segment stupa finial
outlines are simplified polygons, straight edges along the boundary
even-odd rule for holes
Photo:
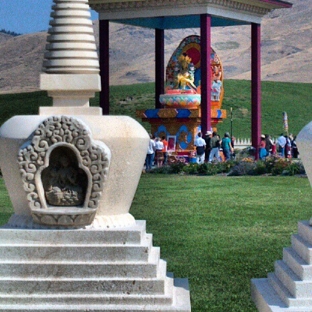
[[[50,27],[48,33],[46,51],[44,56],[43,71],[47,73],[70,74],[81,73],[79,74],[99,73],[99,65],[97,51],[89,6],[87,0],[54,0],[53,11],[51,15]]]
[[[50,25],[43,65],[43,73],[40,77],[40,89],[48,91],[48,95],[53,97],[53,107],[62,107],[62,113],[67,113],[69,109],[74,107],[77,114],[77,108],[82,108],[86,114],[86,107],[89,111],[89,99],[94,96],[95,92],[100,91],[100,87],[99,64],[96,45],[88,0],[53,0]],[[44,108],[40,107],[40,114],[55,113],[55,109],[50,113],[51,108]]]

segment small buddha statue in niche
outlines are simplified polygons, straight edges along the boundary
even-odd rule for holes
[[[78,206],[83,205],[85,197],[87,184],[87,177],[84,171],[79,168],[77,164],[73,163],[69,155],[65,153],[58,153],[52,157],[52,152],[50,166],[42,172],[42,179],[46,200],[49,205],[58,206]]]

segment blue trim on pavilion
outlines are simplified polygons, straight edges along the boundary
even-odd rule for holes
[[[111,22],[118,22],[116,23],[126,24],[134,26],[144,27],[156,29],[173,29],[196,28],[200,28],[200,15],[185,15],[183,16],[172,16],[162,17],[144,18],[126,19],[114,20]],[[251,23],[242,21],[214,16],[212,16],[212,27],[220,27],[242,25],[247,25]]]

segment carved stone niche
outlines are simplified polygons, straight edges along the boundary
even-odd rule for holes
[[[53,116],[43,121],[34,132],[30,140],[21,146],[18,157],[19,166],[30,209],[34,222],[46,225],[72,227],[83,226],[91,224],[94,218],[108,172],[110,160],[110,151],[104,143],[92,140],[90,130],[79,120],[71,117],[61,116]]]

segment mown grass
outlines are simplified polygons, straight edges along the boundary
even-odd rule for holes
[[[312,192],[307,178],[291,177],[220,177],[143,174],[130,211],[137,220],[147,220],[147,232],[152,233],[154,237],[154,246],[161,246],[161,258],[168,261],[168,272],[173,272],[175,276],[189,279],[193,312],[217,312],[224,311],[257,312],[250,298],[250,282],[252,278],[266,277],[267,273],[274,271],[273,265],[275,260],[282,259],[282,248],[290,245],[290,236],[297,231],[297,221],[310,219]],[[0,183],[0,223],[5,224],[13,210],[1,178]]]
[[[142,177],[130,212],[138,219],[147,220],[147,231],[154,234],[154,246],[161,246],[161,256],[168,261],[168,271],[172,271],[178,277],[187,277],[190,283],[192,306],[192,311],[231,312],[255,312],[256,308],[250,300],[250,278],[264,277],[273,270],[274,261],[282,258],[282,248],[290,244],[290,235],[297,231],[297,221],[309,219],[311,215],[310,208],[312,193],[307,179],[295,177],[223,177],[164,175],[151,175],[147,174]],[[289,130],[296,134],[311,120],[312,110],[310,92],[312,84],[302,84],[262,82],[262,117],[263,132],[276,136],[283,131],[282,112],[287,111],[289,118]],[[250,137],[250,82],[227,80],[225,84],[225,96],[223,108],[228,110],[233,107],[233,134],[237,137]],[[135,116],[136,109],[154,108],[154,84],[138,84],[140,85],[111,87],[110,101],[111,114]],[[49,106],[52,102],[45,92],[36,92],[0,96],[0,124],[15,115],[37,114],[39,106]],[[2,179],[0,179],[0,224],[4,224],[12,213],[12,208]],[[217,128],[221,133],[230,129],[230,117]],[[99,94],[91,102],[91,106],[99,106]],[[142,123],[149,130],[148,123]],[[123,101],[129,97],[132,101]]]
[[[161,246],[161,256],[168,261],[168,270],[173,272],[178,277],[188,277],[191,291],[192,311],[204,312],[209,311],[213,312],[228,311],[253,312],[257,311],[250,298],[250,278],[266,277],[267,273],[274,271],[273,265],[275,260],[282,259],[282,248],[290,245],[290,237],[297,229],[297,221],[310,218],[312,193],[307,178],[265,177],[213,177],[158,175],[147,175],[142,176],[131,210],[136,219],[147,219],[147,231],[154,234],[154,246]]]
[[[12,205],[10,200],[9,197],[7,190],[5,186],[4,181],[1,177],[0,179],[0,225],[2,225],[6,223],[11,215],[12,215],[13,211]]]
[[[262,83],[262,132],[270,134],[276,138],[283,130],[283,118],[282,113],[286,110],[289,120],[289,132],[296,134],[312,119],[312,109],[310,92],[312,84],[302,83],[294,83],[272,82],[266,81]],[[240,138],[246,138],[250,137],[251,129],[251,100],[250,81],[224,80],[225,95],[222,109],[227,109],[228,118],[218,125],[218,130],[221,134],[230,130],[230,109],[232,106],[233,112],[233,135]],[[127,115],[136,119],[150,132],[150,127],[149,123],[143,122],[135,116],[135,112],[139,109],[143,109],[154,108],[155,103],[154,83],[147,83],[124,86],[111,86],[110,91],[110,114],[115,115]],[[9,118],[15,115],[22,115],[37,114],[40,106],[47,106],[52,105],[52,100],[48,98],[46,92],[34,92],[11,95],[0,95],[0,125]],[[93,106],[99,106],[99,94],[89,102]]]

